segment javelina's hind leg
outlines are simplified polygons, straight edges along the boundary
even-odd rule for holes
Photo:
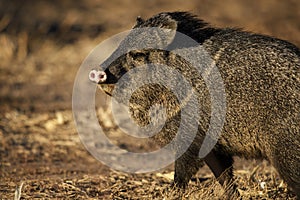
[[[205,162],[209,167],[212,171],[219,182],[224,188],[225,190],[225,196],[229,199],[235,198],[239,195],[237,190],[236,189],[236,185],[234,184],[233,173],[233,159],[232,157],[228,155],[220,154],[219,152],[211,151],[204,159]]]

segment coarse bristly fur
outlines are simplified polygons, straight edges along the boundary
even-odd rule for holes
[[[148,49],[130,51],[113,62],[105,69],[107,76],[107,81],[98,85],[109,94],[112,94],[113,86],[123,75],[131,69],[150,63],[164,64],[180,72],[191,84],[196,92],[199,108],[200,117],[197,135],[187,151],[175,161],[175,185],[185,187],[191,178],[202,165],[202,160],[207,164],[222,185],[231,185],[227,192],[229,198],[238,195],[233,180],[233,156],[239,156],[247,158],[260,158],[269,160],[294,193],[300,198],[300,51],[298,47],[286,41],[267,36],[247,32],[239,29],[223,28],[213,28],[209,24],[186,12],[163,12],[145,20],[138,18],[134,28],[149,27],[158,27],[176,30],[196,40],[208,53],[218,68],[223,80],[226,94],[226,118],[221,135],[215,147],[204,159],[199,159],[198,155],[200,147],[208,127],[211,109],[211,104],[208,90],[202,78],[189,63],[179,56],[167,51]],[[164,128],[152,138],[164,145],[171,141],[176,134],[180,123],[180,113],[182,106],[171,91],[164,87],[157,84],[151,84],[140,88],[133,93],[130,102],[130,111],[134,119],[141,125],[147,125],[150,119],[148,111],[152,104],[161,104],[166,107],[167,119]],[[189,137],[188,130],[184,136]],[[133,77],[138,80],[144,77]]]

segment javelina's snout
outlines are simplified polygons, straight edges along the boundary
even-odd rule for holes
[[[106,73],[103,71],[94,69],[90,71],[89,76],[89,80],[98,84],[100,83],[104,83],[106,81],[107,77]]]

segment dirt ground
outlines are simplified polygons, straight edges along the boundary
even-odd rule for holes
[[[247,30],[279,37],[300,46],[300,1],[296,0],[277,1],[269,0],[258,1],[244,0],[211,1],[205,0],[154,0],[150,1],[132,0],[122,0],[98,1],[88,0],[70,1],[49,0],[37,1],[30,0],[24,1],[13,0],[9,1],[0,1],[0,199],[122,199],[219,199],[224,191],[219,185],[208,168],[204,167],[190,183],[188,189],[184,192],[172,188],[173,165],[157,172],[142,174],[132,174],[115,171],[104,165],[89,154],[80,141],[72,115],[72,92],[75,76],[83,60],[97,44],[113,35],[131,28],[137,15],[147,18],[161,11],[172,11],[181,10],[190,11],[214,25],[222,27],[242,27]],[[237,158],[235,164],[235,172],[242,199],[295,199],[277,173],[266,161],[245,160]],[[133,140],[123,140],[111,124],[105,124],[110,127],[108,134],[120,147],[143,152],[151,149],[147,144]],[[106,123],[102,116],[109,114],[106,110],[98,109],[100,113],[99,121]]]

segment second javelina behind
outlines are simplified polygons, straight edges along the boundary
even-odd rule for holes
[[[295,45],[283,40],[230,28],[213,28],[208,24],[185,12],[168,12],[158,14],[146,20],[139,18],[134,28],[151,27],[157,27],[175,30],[195,39],[209,54],[215,63],[223,79],[226,95],[226,119],[221,136],[213,150],[203,159],[222,185],[231,184],[230,194],[235,191],[232,172],[233,156],[238,156],[248,158],[261,158],[269,160],[296,195],[300,198],[300,63],[300,50]],[[166,51],[149,49],[131,51],[113,61],[105,70],[108,79],[98,85],[106,92],[111,95],[115,84],[129,70],[147,63],[158,63],[167,65],[183,74],[195,89],[199,105],[200,118],[197,136],[189,148],[175,163],[175,184],[184,187],[201,166],[202,160],[197,156],[204,136],[209,124],[211,105],[209,98],[209,93],[202,78],[188,62],[178,56]],[[133,118],[141,125],[147,125],[149,121],[148,109],[155,103],[163,104],[166,108],[168,119],[162,131],[152,138],[164,144],[170,142],[175,135],[180,122],[180,111],[182,106],[166,88],[155,84],[143,87],[134,92],[130,100],[130,110]],[[176,33],[161,41],[162,47],[171,46]],[[185,132],[187,138],[190,132]],[[137,79],[143,77],[131,77]]]

